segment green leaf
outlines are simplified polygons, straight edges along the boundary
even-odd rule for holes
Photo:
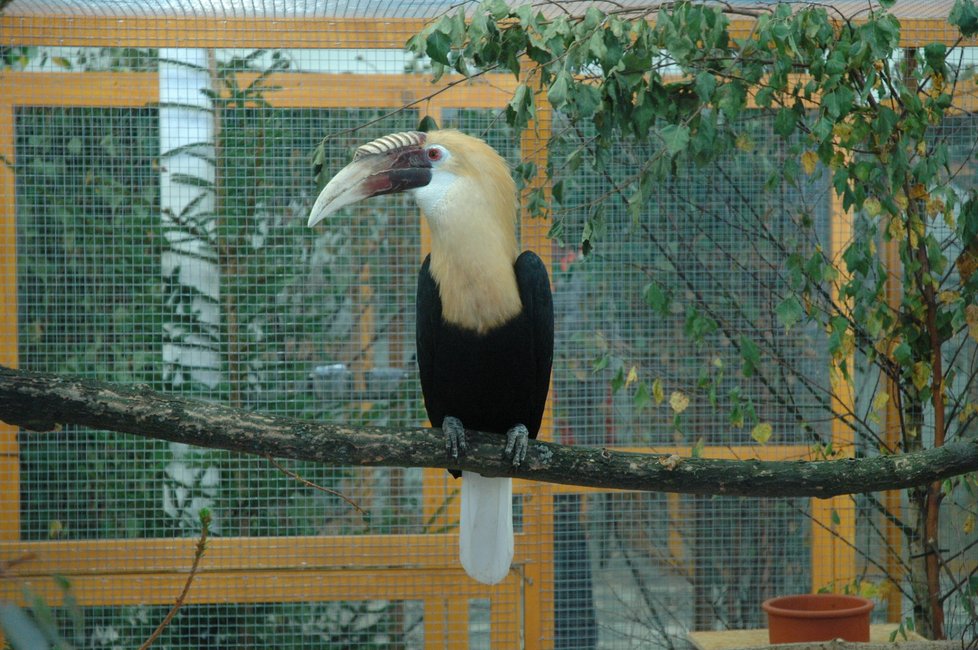
[[[173,183],[206,189],[210,190],[214,188],[213,182],[209,180],[186,174],[180,173],[173,173],[170,178]]]
[[[562,70],[551,85],[548,91],[547,96],[549,103],[556,109],[561,109],[567,102],[568,89],[572,81],[570,74],[566,71]]]
[[[669,154],[673,156],[685,149],[689,142],[690,136],[689,126],[670,124],[662,128],[659,133]]]
[[[565,181],[562,179],[553,183],[551,190],[551,195],[555,203],[562,204],[564,201],[564,193]]]
[[[633,224],[638,224],[644,211],[646,202],[644,193],[640,187],[627,199],[628,213]]]
[[[619,367],[617,371],[611,381],[611,386],[612,394],[617,394],[625,384],[625,380],[626,381],[623,367]]]
[[[912,354],[912,349],[906,341],[902,341],[893,349],[893,354],[894,360],[901,365],[906,365],[911,360]]]
[[[434,118],[428,115],[425,115],[420,122],[418,127],[418,131],[425,132],[429,132],[433,131],[438,130],[438,125]]]
[[[602,98],[600,89],[593,84],[575,83],[569,87],[569,93],[568,102],[572,107],[576,117],[581,118],[590,118],[595,114],[602,103]]]
[[[590,5],[585,13],[585,18],[582,24],[582,28],[586,31],[594,30],[601,22],[604,18],[604,14],[599,9],[593,5]]]
[[[432,61],[431,65],[432,77],[431,82],[435,83],[440,80],[443,75],[449,70],[449,67],[441,63],[436,61]]]
[[[448,66],[450,65],[448,55],[451,50],[452,41],[450,36],[440,31],[434,31],[426,38],[426,53],[433,61]]]
[[[649,406],[653,400],[648,386],[646,382],[643,381],[638,383],[637,389],[633,398],[633,405],[636,411],[640,412]]]
[[[748,93],[747,84],[738,79],[734,79],[718,87],[717,93],[718,97],[717,103],[717,107],[725,116],[731,120],[736,119],[745,108]]]
[[[695,82],[696,93],[703,102],[709,102],[712,98],[714,92],[716,88],[716,80],[712,73],[705,72],[701,72],[696,75]]]
[[[507,123],[511,126],[518,129],[526,127],[529,121],[535,114],[533,94],[526,85],[521,83],[517,88],[512,99],[507,106],[506,111]]]
[[[702,313],[691,307],[687,309],[686,318],[684,324],[684,333],[689,337],[697,344],[702,343],[706,337],[716,331],[718,327],[717,322],[709,316]]]
[[[788,108],[781,108],[776,115],[774,123],[774,129],[777,134],[786,137],[790,136],[794,131],[796,127],[796,119],[794,111]]]
[[[751,340],[745,336],[740,337],[740,352],[743,363],[742,372],[745,377],[749,377],[753,376],[760,365],[760,351],[758,346]]]
[[[775,310],[778,321],[784,327],[786,332],[788,331],[805,316],[805,311],[803,306],[797,297],[792,295],[780,303]]]
[[[660,314],[664,316],[669,315],[671,311],[671,296],[668,291],[655,282],[647,284],[642,294],[647,305]]]
[[[605,234],[607,227],[604,218],[604,204],[599,204],[595,208],[586,221],[583,227],[581,241],[582,255],[588,256],[593,249],[593,240],[598,239]]]
[[[770,106],[773,100],[775,92],[774,88],[770,86],[764,86],[757,91],[755,95],[755,102],[758,107],[766,108]]]
[[[489,13],[495,21],[498,21],[509,16],[509,8],[504,0],[484,0],[481,5],[482,10]]]
[[[958,216],[956,230],[964,243],[969,244],[976,238],[978,238],[978,195],[973,192],[971,196],[962,204]]]
[[[948,17],[949,23],[958,27],[962,35],[966,37],[970,37],[978,33],[978,6],[976,6],[975,0],[956,0],[954,5]]]
[[[514,169],[520,179],[524,182],[528,182],[536,176],[537,172],[537,167],[535,162],[531,161],[527,161],[517,165]]]
[[[947,47],[944,43],[936,42],[928,43],[924,48],[924,57],[928,67],[932,70],[943,75],[945,68],[945,62],[947,51]]]
[[[610,361],[610,355],[604,354],[594,362],[592,367],[592,371],[596,373],[601,371],[609,367]]]
[[[565,223],[563,219],[555,218],[552,223],[547,234],[547,238],[556,242],[559,246],[564,247],[563,233],[564,234]]]
[[[608,50],[604,40],[604,35],[602,30],[597,30],[592,35],[588,42],[588,52],[596,61],[600,63],[604,61],[607,55]]]

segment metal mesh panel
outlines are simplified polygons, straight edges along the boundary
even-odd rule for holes
[[[557,214],[569,238],[582,231],[587,221],[603,231],[591,256],[581,258],[575,245],[566,246],[555,269],[558,341],[554,374],[555,434],[560,441],[576,444],[651,448],[667,451],[698,446],[731,457],[749,454],[752,413],[773,425],[772,446],[801,445],[793,452],[802,455],[813,438],[798,427],[799,420],[809,420],[816,404],[798,381],[784,389],[741,377],[740,338],[779,340],[773,309],[779,300],[781,246],[808,245],[790,240],[796,206],[810,206],[824,236],[829,221],[826,187],[810,187],[800,197],[785,189],[780,206],[761,190],[781,153],[765,119],[755,116],[742,126],[755,137],[753,150],[722,159],[711,169],[693,168],[663,186],[637,216],[628,213],[626,195],[617,197],[611,179],[626,178],[656,154],[656,147],[617,146],[604,179],[586,166],[562,177],[565,210]],[[557,647],[586,648],[597,642],[610,647],[681,644],[688,629],[764,627],[760,602],[774,594],[808,590],[811,579],[807,500],[775,501],[610,493],[590,496],[558,495],[555,505],[555,588]],[[798,361],[812,383],[824,380],[829,366],[813,345],[813,332],[800,332],[778,346],[777,353]],[[567,149],[554,152],[554,161],[570,160],[587,143],[588,133],[563,133]],[[634,382],[660,383],[664,400],[638,399]],[[645,299],[654,290],[668,293],[668,306],[656,312]],[[684,396],[690,403],[680,414],[669,404],[672,393]],[[612,198],[601,213],[585,207],[610,192]],[[563,607],[590,610],[590,616],[560,616]],[[764,209],[773,212],[765,221],[756,217]]]
[[[540,133],[520,137],[503,124],[508,75],[430,100],[425,68],[399,48],[420,22],[397,22],[440,14],[446,3],[350,3],[325,16],[323,5],[39,2],[16,0],[6,10],[18,17],[17,41],[4,41],[0,85],[0,200],[5,236],[0,254],[11,334],[0,341],[3,358],[26,368],[151,387],[275,414],[336,422],[415,426],[425,421],[414,361],[414,284],[426,239],[417,211],[404,196],[364,201],[311,231],[304,223],[316,191],[309,155],[327,133],[324,168],[335,171],[347,163],[355,146],[385,133],[414,128],[422,115],[488,139],[515,167],[552,131],[563,137],[549,153],[563,186],[563,240],[548,241],[533,218],[521,221],[522,242],[551,261],[558,329],[549,424],[541,434],[559,442],[726,457],[800,458],[835,434],[824,414],[829,364],[819,333],[796,326],[787,337],[775,314],[786,287],[783,252],[830,248],[836,212],[825,185],[764,188],[785,155],[763,114],[745,117],[743,146],[711,167],[683,169],[636,215],[602,175],[570,168],[583,137],[541,114]],[[758,604],[768,596],[834,586],[833,559],[848,553],[859,576],[879,577],[888,524],[872,501],[754,500],[598,491],[517,483],[517,564],[504,585],[486,589],[467,580],[456,562],[457,482],[441,471],[335,468],[285,461],[286,469],[333,492],[311,489],[264,459],[73,427],[44,435],[4,430],[0,495],[0,558],[18,571],[0,579],[1,597],[54,605],[54,628],[77,647],[135,647],[151,634],[185,584],[204,507],[211,511],[210,542],[186,601],[158,642],[167,648],[614,648],[683,646],[688,630],[764,626]],[[613,176],[633,173],[656,148],[621,145],[607,164]],[[745,378],[740,345],[761,340],[773,354]],[[973,158],[974,123],[954,123],[957,159]],[[585,226],[602,231],[593,254],[582,258],[577,239]],[[761,420],[773,426],[768,446],[753,444],[750,427]],[[798,240],[799,220],[816,223],[814,240]],[[856,410],[864,414],[875,390],[857,390]],[[961,496],[955,531],[972,506]],[[610,193],[603,215],[588,206]],[[663,403],[649,387],[658,379]]]
[[[412,334],[410,275],[377,260],[419,259],[416,220],[402,200],[387,208],[369,206],[346,223],[331,223],[331,231],[306,237],[303,224],[310,187],[307,147],[327,128],[354,126],[378,115],[366,109],[337,112],[242,109],[222,114],[224,156],[237,155],[219,168],[226,217],[205,240],[226,252],[217,263],[188,254],[179,260],[165,240],[182,242],[217,219],[210,215],[177,217],[169,230],[158,218],[158,182],[154,178],[156,115],[149,111],[29,109],[19,114],[18,164],[44,173],[26,177],[18,184],[22,363],[24,367],[188,392],[278,414],[397,425],[420,422],[415,387],[407,378]],[[228,535],[300,535],[363,529],[364,523],[339,498],[309,493],[262,460],[133,438],[68,429],[50,436],[21,435],[25,487],[23,535],[44,540],[54,528],[70,538],[180,534],[198,528],[196,513],[204,506],[214,509],[213,531]],[[317,484],[351,491],[351,498],[385,503],[371,524],[379,532],[390,532],[391,508],[418,530],[418,500],[387,494],[392,469],[359,473],[308,466],[293,468]],[[181,273],[201,262],[220,278],[221,299],[208,302],[206,274]],[[233,358],[212,372],[199,348]],[[349,157],[345,146],[329,149],[327,164],[334,168]],[[378,130],[406,128],[410,115],[377,124]],[[222,310],[220,324],[199,321],[198,314]],[[169,274],[160,268],[169,253]]]

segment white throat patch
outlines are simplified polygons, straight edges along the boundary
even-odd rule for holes
[[[413,196],[417,204],[429,219],[440,220],[445,217],[446,199],[449,190],[454,184],[458,177],[450,172],[442,170],[433,170],[430,182],[426,185],[412,190]]]

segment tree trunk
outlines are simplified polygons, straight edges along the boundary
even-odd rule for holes
[[[861,643],[845,641],[822,641],[814,643],[787,643],[778,646],[778,650],[893,650],[897,648],[901,650],[963,650],[968,647],[960,641],[901,641],[899,645],[891,643]],[[750,648],[732,648],[729,650],[757,650],[757,645]]]
[[[910,572],[909,579],[913,602],[914,627],[917,632],[927,638],[934,638],[943,631],[936,624],[932,599],[937,594],[933,593],[929,566],[932,555],[940,551],[932,545],[928,535],[928,521],[930,508],[937,507],[929,495],[930,484],[911,487],[908,492],[909,502],[907,543]],[[917,403],[907,406],[905,417],[907,430],[914,434],[905,436],[905,446],[911,452],[917,452],[923,448],[921,434],[924,423],[922,404]]]
[[[207,50],[189,49],[162,49],[160,53],[160,182],[162,225],[169,247],[162,255],[163,276],[169,281],[168,303],[173,309],[173,320],[165,325],[163,352],[165,368],[164,376],[169,386],[180,387],[190,380],[213,390],[221,382],[220,336],[220,276],[216,252],[213,246],[215,199],[211,187],[215,180],[213,103],[205,92],[212,88]]]

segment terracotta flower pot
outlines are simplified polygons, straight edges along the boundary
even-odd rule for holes
[[[771,644],[832,640],[838,638],[855,642],[869,642],[870,613],[874,606],[872,601],[855,596],[832,594],[805,594],[779,597],[767,600],[762,605],[768,616],[769,637]]]

